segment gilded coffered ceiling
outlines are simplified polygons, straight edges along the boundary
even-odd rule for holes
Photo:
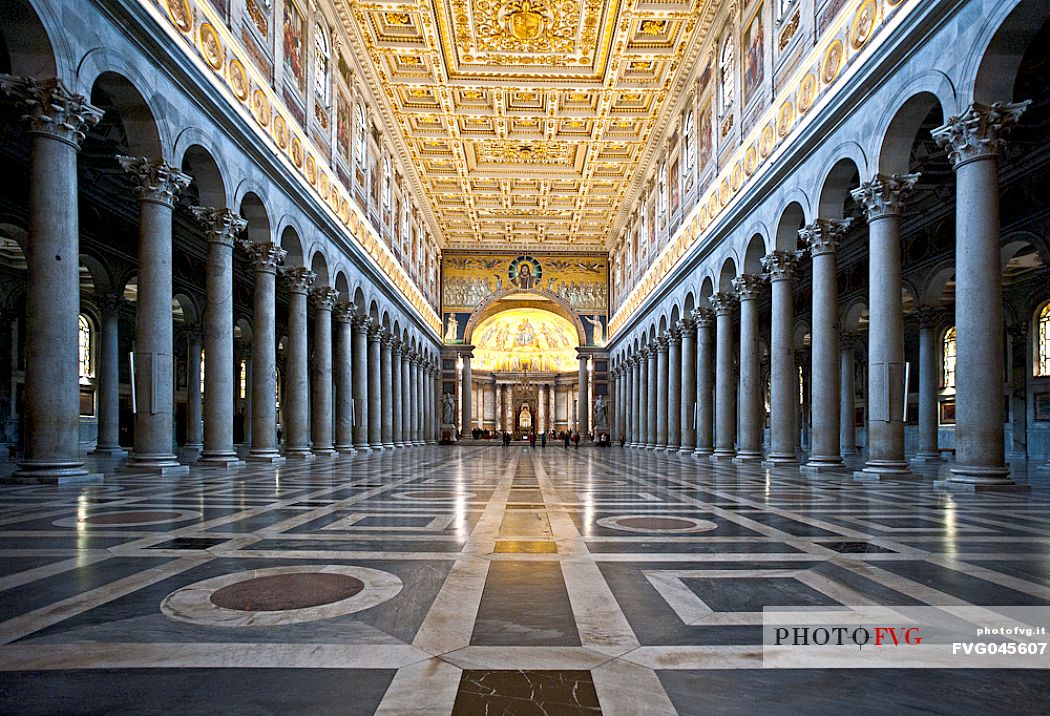
[[[351,36],[369,58],[427,193],[447,246],[474,248],[538,243],[553,248],[591,250],[602,248],[649,141],[655,137],[660,111],[683,79],[684,60],[700,25],[702,0],[652,3],[635,0],[431,0],[427,2],[386,2],[341,0],[336,7]]]

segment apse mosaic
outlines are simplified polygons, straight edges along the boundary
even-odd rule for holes
[[[472,339],[474,346],[472,365],[473,370],[513,372],[523,371],[536,372],[576,372],[579,366],[576,354],[579,339],[577,330],[568,320],[554,313],[533,308],[511,308],[494,315],[481,322],[474,331]]]

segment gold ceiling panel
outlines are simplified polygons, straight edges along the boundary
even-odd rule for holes
[[[693,41],[705,0],[645,2],[622,0],[339,0],[340,15],[369,58],[414,162],[446,244],[472,247],[542,242],[552,248],[591,250],[603,248],[632,176],[654,132],[660,111],[682,77],[683,57]]]

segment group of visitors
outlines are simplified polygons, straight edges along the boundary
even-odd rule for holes
[[[551,440],[558,439],[562,440],[566,450],[572,443],[578,450],[580,442],[580,435],[578,431],[561,431],[557,433],[553,430],[547,432],[529,432],[525,439],[529,442],[530,447],[534,448],[538,442],[542,448],[546,448],[549,439]],[[500,435],[503,447],[509,447],[513,439],[511,433],[507,431],[501,431]]]

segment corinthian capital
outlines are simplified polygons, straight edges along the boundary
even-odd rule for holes
[[[137,199],[161,204],[172,207],[175,197],[191,183],[191,177],[178,169],[161,161],[154,161],[144,157],[117,156],[117,159],[124,171],[130,175],[135,183],[134,192]]]
[[[942,308],[930,306],[920,306],[914,311],[920,328],[934,328],[945,312]]]
[[[869,221],[889,215],[898,215],[902,210],[905,197],[914,187],[919,178],[919,174],[898,174],[890,175],[876,174],[871,181],[862,183],[860,187],[851,191],[852,198],[864,207]]]
[[[331,311],[335,305],[340,295],[338,291],[331,287],[323,286],[310,290],[309,297],[311,303],[315,309]]]
[[[801,251],[787,251],[775,250],[761,259],[764,272],[771,282],[786,280],[790,281],[794,278],[798,262],[802,255]]]
[[[288,252],[273,243],[256,243],[249,241],[239,241],[238,246],[246,253],[254,272],[275,273]]]
[[[763,283],[761,275],[753,274],[743,274],[733,279],[733,285],[736,296],[740,301],[757,299]]]
[[[711,309],[703,308],[696,308],[692,314],[692,318],[698,329],[710,327],[714,322],[715,317],[713,312]]]
[[[61,81],[53,78],[39,81],[29,77],[17,77],[0,73],[0,89],[15,100],[17,106],[24,112],[20,118],[26,123],[28,133],[45,135],[65,142],[79,149],[87,128],[98,123],[104,111],[91,105],[84,96],[69,92]]]
[[[836,252],[843,236],[852,223],[852,219],[824,219],[818,218],[813,223],[806,226],[799,231],[799,236],[806,244],[812,256],[817,256]]]
[[[352,322],[356,313],[356,307],[352,302],[346,301],[336,303],[333,309],[333,316],[336,321],[342,323],[348,323]]]
[[[931,132],[933,138],[940,146],[948,149],[950,159],[956,169],[966,162],[978,159],[998,156],[1004,143],[1003,137],[1018,121],[1032,101],[1028,100],[1023,102],[1013,103],[1002,102],[986,105],[974,102],[961,116],[951,116],[945,124]]]
[[[311,270],[304,268],[290,268],[284,270],[282,274],[285,284],[292,293],[308,294],[316,278],[316,274]]]
[[[237,235],[241,233],[247,226],[247,221],[237,213],[227,208],[216,208],[197,206],[191,206],[189,210],[202,227],[209,243],[220,243],[225,245],[232,246]]]
[[[708,299],[716,316],[726,316],[731,314],[738,301],[736,295],[730,292],[719,292],[714,294]]]

